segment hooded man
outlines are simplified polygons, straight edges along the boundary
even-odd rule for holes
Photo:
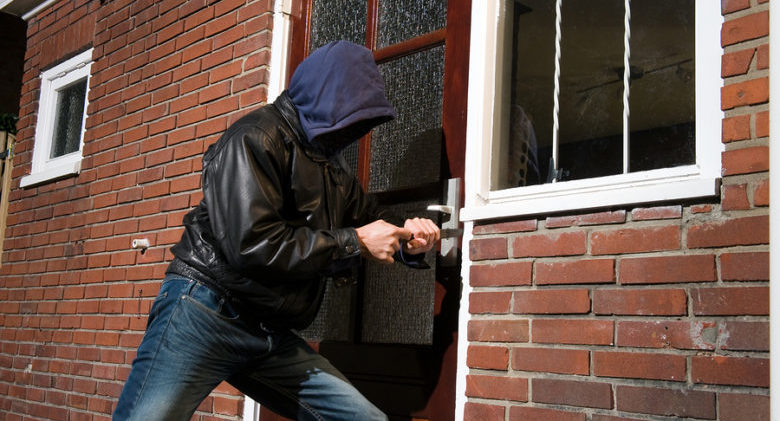
[[[358,264],[361,256],[389,264],[398,259],[411,267],[423,267],[422,257],[439,240],[439,228],[429,219],[410,218],[401,228],[382,219],[372,198],[364,194],[358,181],[344,170],[339,152],[378,125],[395,118],[395,111],[385,98],[384,84],[369,49],[339,40],[317,50],[299,65],[286,90],[275,102],[238,119],[204,155],[202,175],[203,201],[184,217],[185,230],[179,243],[172,248],[174,258],[151,309],[146,331],[114,414],[114,420],[188,420],[202,400],[224,379],[261,404],[288,418],[325,420],[383,420],[387,417],[364,397],[327,360],[312,350],[292,329],[304,329],[315,318],[323,297],[326,277]]]

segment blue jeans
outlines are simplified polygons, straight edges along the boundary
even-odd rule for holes
[[[301,420],[387,420],[386,416],[357,391],[336,368],[309,347],[303,339],[289,331],[269,331],[247,324],[218,293],[200,283],[174,276],[167,276],[151,308],[147,329],[114,413],[114,420],[189,420],[199,404],[223,379],[262,405],[285,417]]]

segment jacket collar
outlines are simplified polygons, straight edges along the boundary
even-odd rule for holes
[[[294,132],[298,146],[303,150],[305,154],[315,161],[329,161],[329,159],[323,151],[316,147],[314,143],[308,141],[299,119],[298,111],[295,105],[292,101],[287,90],[284,90],[273,103],[283,118]]]

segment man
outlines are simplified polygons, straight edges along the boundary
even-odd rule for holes
[[[343,41],[328,44],[311,54],[295,71],[288,89],[272,104],[250,113],[233,124],[204,155],[202,177],[203,201],[184,218],[185,231],[180,242],[171,249],[175,257],[151,309],[147,329],[114,414],[114,420],[188,420],[202,400],[224,379],[263,405],[288,418],[324,420],[383,420],[387,417],[359,393],[340,372],[290,330],[306,328],[315,317],[324,294],[325,277],[356,265],[361,256],[390,264],[397,258],[412,267],[423,267],[422,257],[439,239],[439,229],[430,219],[410,219],[401,228],[380,218],[372,198],[364,194],[358,182],[344,170],[339,152],[380,124],[394,118],[395,112],[384,96],[384,84],[369,49]]]

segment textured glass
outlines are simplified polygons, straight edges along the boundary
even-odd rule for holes
[[[341,278],[327,281],[325,295],[317,316],[310,326],[299,333],[303,338],[310,341],[321,341],[325,340],[346,341],[351,338],[351,313],[353,306],[353,299],[356,289],[353,279]]]
[[[444,47],[442,46],[380,65],[380,70],[385,82],[388,98],[398,113],[397,118],[374,129],[372,137],[369,191],[374,192],[392,190],[440,181],[442,139],[441,128],[441,120],[444,62]]]
[[[362,338],[364,342],[377,343],[432,344],[435,283],[435,270],[426,270],[412,269],[400,264],[386,265],[368,262],[366,266],[364,288],[362,330]],[[437,198],[427,202],[415,202],[394,206],[393,211],[406,217],[414,215],[434,218],[434,215],[427,215],[424,210],[428,204],[433,204],[439,201]],[[431,251],[426,256],[426,262],[435,268],[435,252]]]
[[[360,141],[353,143],[347,147],[341,152],[344,158],[347,167],[346,169],[352,174],[356,176],[359,157],[359,149]]]
[[[694,54],[695,36],[694,0],[656,0],[652,2],[632,2],[631,38],[631,61],[632,79],[630,87],[630,171],[641,171],[695,163],[695,69]]]
[[[51,149],[50,158],[54,158],[78,151],[81,137],[87,86],[87,80],[85,78],[58,91],[53,143]]]
[[[447,0],[379,0],[379,16],[377,44],[378,48],[384,47],[440,29],[444,28],[446,24]]]
[[[347,40],[360,45],[366,45],[366,23],[367,5],[365,0],[314,0],[312,12],[309,49],[312,51],[332,41]]]

